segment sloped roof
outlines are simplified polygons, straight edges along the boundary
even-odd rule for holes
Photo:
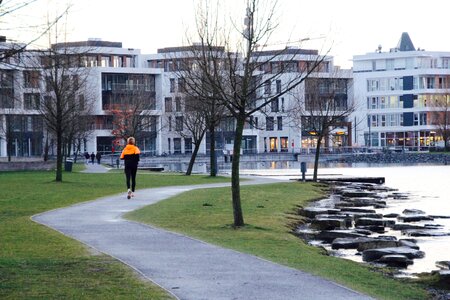
[[[397,46],[397,49],[400,51],[414,51],[416,50],[407,32],[403,32]]]

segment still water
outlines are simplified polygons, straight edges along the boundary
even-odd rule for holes
[[[444,166],[416,165],[412,166],[400,165],[395,166],[391,165],[346,164],[333,163],[329,164],[322,164],[319,169],[319,177],[343,177],[347,176],[366,177],[385,177],[386,181],[385,185],[404,193],[409,193],[409,199],[396,200],[392,199],[388,200],[387,207],[376,211],[384,214],[391,213],[401,214],[404,209],[419,209],[430,215],[439,215],[450,216],[450,166]],[[414,260],[414,264],[402,272],[407,276],[415,273],[428,272],[438,269],[435,265],[435,261],[450,261],[450,236],[442,237],[419,237],[415,238],[421,250],[426,253],[424,258]],[[277,162],[259,162],[241,163],[240,175],[256,175],[275,178],[282,180],[301,179],[300,163],[291,161]],[[450,232],[450,219],[440,218],[433,221],[417,222],[413,224],[439,224],[444,226],[440,231]],[[184,172],[188,164],[173,164],[164,166],[166,170]],[[346,250],[339,254],[356,261],[361,261],[361,256],[354,255],[357,250]],[[205,163],[194,166],[194,172],[203,173],[209,172],[209,168]],[[231,164],[219,164],[219,173],[230,173]],[[384,235],[394,235],[398,238],[409,238],[401,235],[399,231],[387,231]],[[307,164],[308,169],[306,175],[307,180],[312,176],[312,164]]]
[[[329,177],[335,176],[342,177],[347,176],[386,177],[386,186],[397,189],[401,192],[409,192],[409,198],[401,200],[389,199],[386,208],[376,211],[384,214],[391,213],[401,213],[405,209],[419,209],[430,215],[439,215],[450,216],[450,166],[405,166],[365,167],[355,165],[351,167],[332,167],[319,169],[319,176]],[[405,275],[423,272],[428,272],[438,269],[435,265],[435,261],[450,261],[450,236],[443,237],[417,237],[418,245],[426,254],[424,258],[414,260],[414,264],[410,266],[404,271]],[[300,172],[298,168],[269,169],[260,168],[256,170],[242,170],[242,174],[257,174],[281,179],[300,178]],[[414,224],[423,224],[430,223],[443,225],[442,231],[450,232],[450,219],[439,218],[432,221],[418,222]],[[354,255],[356,250],[343,251],[344,257],[361,262],[361,257]],[[398,238],[408,238],[400,235],[399,231],[387,231],[384,235],[394,235]],[[307,173],[313,173],[309,168]]]

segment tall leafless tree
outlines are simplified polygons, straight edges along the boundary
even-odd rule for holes
[[[34,61],[33,65],[40,73],[42,77],[41,94],[44,95],[43,100],[40,106],[40,112],[44,119],[46,127],[49,132],[56,140],[56,182],[62,181],[63,147],[77,135],[83,134],[79,131],[87,130],[89,129],[77,125],[81,119],[86,119],[91,115],[93,97],[90,91],[92,90],[88,85],[89,69],[84,67],[81,62],[85,52],[81,53],[78,50],[67,47],[65,43],[55,43],[47,50],[30,52],[28,59]]]
[[[172,65],[176,66],[175,71],[178,78],[178,94],[185,97],[177,97],[185,100],[185,112],[190,115],[184,119],[187,128],[199,138],[200,129],[194,129],[191,123],[198,124],[199,121],[203,122],[209,135],[210,169],[210,176],[216,176],[217,171],[216,146],[216,129],[226,114],[226,109],[222,102],[218,98],[218,94],[205,78],[204,72],[213,72],[213,67],[203,64],[207,61],[213,61],[208,59],[203,59],[205,54],[209,55],[213,58],[217,57],[216,52],[223,52],[225,47],[214,47],[211,49],[212,53],[205,53],[204,48],[195,44],[186,48],[185,57],[172,57],[173,62]],[[194,151],[190,164],[195,162],[196,153],[198,152]],[[194,144],[200,146],[201,140]],[[202,133],[202,138],[206,134]]]
[[[22,37],[13,37],[11,38],[4,35],[0,35],[0,42],[4,42],[11,41],[0,49],[0,62],[7,64],[15,64],[11,59],[20,53],[25,51],[27,47],[31,45],[43,37],[67,14],[71,7],[69,4],[64,10],[45,22],[41,24],[32,23],[20,24],[20,28],[26,28],[27,33],[34,32],[28,40],[18,42],[16,41]],[[34,5],[38,5],[41,0],[6,1],[5,1],[0,0],[0,19],[2,22],[2,28],[6,23],[9,27],[7,30],[16,34],[20,31],[14,24],[9,24],[7,23],[12,20],[7,17],[15,17],[20,14],[25,10],[30,8]],[[4,32],[5,28],[3,28]]]
[[[185,102],[185,110],[182,116],[182,121],[183,125],[180,127],[175,125],[175,129],[184,139],[192,139],[192,145],[194,146],[188,166],[185,174],[189,176],[192,174],[193,167],[198,153],[200,149],[201,143],[205,135],[207,128],[206,123],[205,110],[201,108],[203,103],[201,103],[198,99],[192,98],[188,98]]]
[[[331,131],[338,127],[346,127],[347,134],[351,134],[351,127],[347,119],[355,109],[355,105],[350,93],[351,89],[351,82],[348,76],[346,77],[341,73],[332,71],[327,75],[330,77],[310,77],[306,80],[304,85],[300,86],[292,95],[295,100],[290,109],[290,117],[303,134],[312,136],[315,140],[315,154],[313,180],[317,181],[318,166],[322,144],[329,143],[327,139],[331,138]]]
[[[195,66],[201,69],[205,80],[212,88],[221,102],[228,110],[229,115],[233,117],[236,123],[234,138],[231,185],[234,226],[238,227],[245,225],[241,206],[240,177],[239,173],[241,144],[245,122],[254,114],[283,95],[291,91],[307,78],[319,65],[324,57],[316,54],[306,69],[299,68],[290,76],[284,76],[290,63],[295,61],[296,55],[300,54],[300,50],[293,54],[288,48],[277,51],[265,51],[265,45],[270,45],[270,39],[277,26],[274,16],[277,3],[259,0],[249,0],[245,18],[245,25],[242,29],[235,22],[232,29],[222,27],[218,21],[218,16],[222,13],[218,10],[214,10],[209,2],[205,1],[203,6],[200,6],[197,21],[197,38],[202,51]],[[261,78],[265,73],[265,66],[269,66],[273,61],[280,66],[265,75],[272,81],[282,79],[282,84],[276,93],[268,96],[261,93],[265,83]],[[217,45],[224,46],[224,51],[214,51]],[[231,30],[238,31],[235,36],[230,35]]]

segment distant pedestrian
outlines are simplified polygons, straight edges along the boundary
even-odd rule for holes
[[[90,156],[91,159],[91,163],[94,164],[95,158],[96,157],[93,151]]]
[[[99,165],[101,162],[101,158],[102,156],[100,152],[97,152],[96,156],[97,162]]]
[[[135,144],[135,138],[130,136],[127,140],[127,145],[123,150],[120,157],[121,160],[124,160],[124,170],[126,177],[126,183],[128,191],[127,192],[127,200],[134,196],[135,189],[136,185],[136,175],[137,171],[138,163],[140,159],[140,152],[139,148]],[[131,179],[131,184],[129,183]]]
[[[84,154],[86,164],[90,163],[89,162],[90,156],[88,152],[86,151]]]

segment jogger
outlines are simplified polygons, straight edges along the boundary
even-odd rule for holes
[[[140,152],[139,148],[135,144],[135,138],[130,136],[127,140],[127,145],[123,150],[120,157],[121,160],[124,160],[124,164],[125,166],[124,170],[126,177],[126,183],[128,191],[127,192],[127,199],[134,197],[134,193],[136,185],[136,175],[137,171],[138,163],[140,159]]]

